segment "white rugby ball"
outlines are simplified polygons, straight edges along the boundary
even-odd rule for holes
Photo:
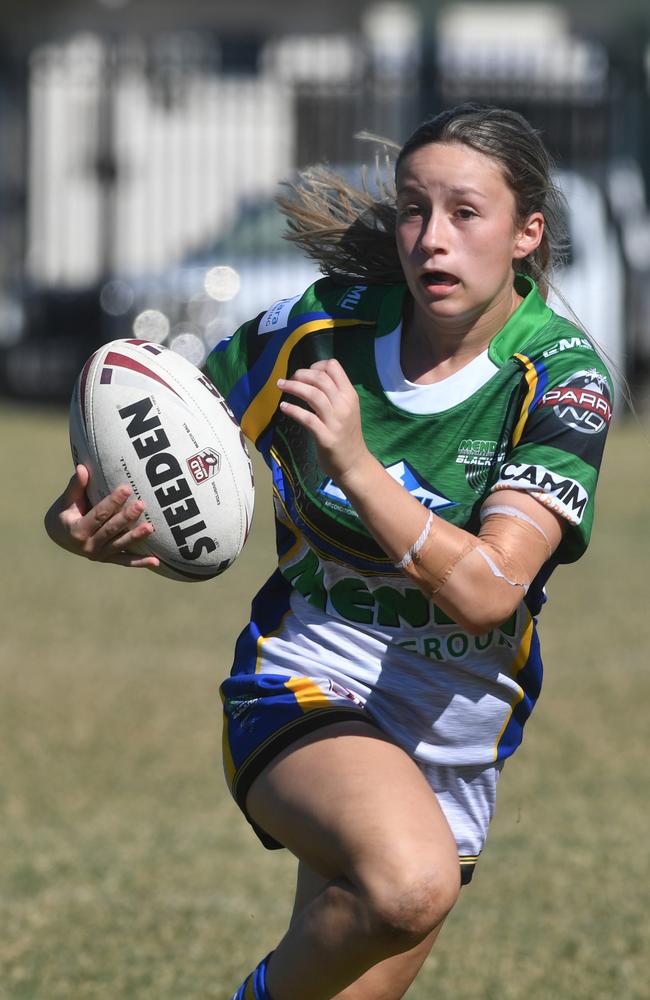
[[[70,439],[73,461],[89,467],[88,498],[93,506],[123,482],[131,486],[134,497],[145,502],[143,517],[154,525],[154,533],[135,547],[138,552],[159,556],[161,574],[176,580],[193,581],[213,578],[228,568],[241,552],[251,525],[254,503],[254,486],[251,462],[242,433],[223,397],[205,375],[181,355],[158,344],[137,340],[118,340],[104,345],[89,358],[75,383],[70,408]]]

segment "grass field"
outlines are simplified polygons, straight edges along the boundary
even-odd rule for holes
[[[62,485],[69,467],[65,413],[3,407],[0,437],[5,472],[0,527],[3,574],[0,728],[0,996],[4,998],[137,998],[141,1000],[226,1000],[247,971],[273,946],[288,916],[294,865],[286,852],[265,853],[229,799],[221,776],[218,682],[229,669],[233,640],[246,619],[250,595],[273,564],[268,483],[260,470],[254,532],[239,562],[219,580],[196,587],[75,560],[47,542],[41,516]],[[408,1000],[648,1000],[650,993],[649,805],[650,605],[649,598],[650,426],[617,428],[607,451],[593,545],[583,562],[557,572],[543,616],[546,674],[544,692],[519,753],[505,771],[490,839],[471,888],[464,893]]]

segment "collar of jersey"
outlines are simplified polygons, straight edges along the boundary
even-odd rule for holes
[[[494,337],[488,347],[489,358],[500,367],[509,358],[523,350],[529,342],[548,323],[552,316],[552,311],[542,298],[533,279],[518,273],[515,277],[515,289],[522,297],[522,301],[503,327]]]
[[[488,346],[488,355],[490,360],[499,367],[509,358],[523,350],[528,343],[552,317],[552,311],[542,298],[533,279],[518,273],[515,277],[515,289],[522,297],[522,301],[503,327],[494,337]],[[377,335],[381,336],[391,333],[401,321],[404,301],[407,289],[405,283],[391,287],[382,302],[377,323]]]
[[[375,366],[384,393],[390,402],[399,409],[414,414],[430,415],[444,412],[464,402],[487,383],[499,369],[489,358],[487,349],[466,364],[462,369],[433,384],[417,384],[409,382],[404,376],[400,362],[401,322],[392,333],[375,340]]]

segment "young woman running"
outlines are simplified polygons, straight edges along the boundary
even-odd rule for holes
[[[536,622],[554,566],[579,558],[590,539],[597,476],[612,408],[608,371],[584,334],[545,304],[561,207],[543,144],[523,117],[506,110],[464,104],[421,124],[397,155],[394,197],[377,201],[318,170],[307,174],[284,205],[295,239],[322,264],[326,276],[297,298],[278,302],[214,350],[205,367],[273,471],[279,567],[253,601],[251,620],[237,642],[232,673],[223,685],[225,771],[231,791],[265,847],[287,847],[299,860],[294,914],[286,935],[234,993],[234,1000],[399,1000],[410,986],[480,855],[494,808],[497,781],[505,760],[515,751],[540,689],[542,671]],[[56,542],[89,558],[135,566],[156,565],[125,550],[151,530],[124,486],[89,511],[83,498],[88,473],[81,467],[45,521]]]

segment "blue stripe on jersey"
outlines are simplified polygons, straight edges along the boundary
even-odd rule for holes
[[[260,639],[271,634],[278,629],[285,614],[289,611],[290,585],[280,572],[276,570],[252,601],[251,619],[240,635],[236,643],[232,674],[255,673],[258,653],[258,643]]]
[[[246,372],[234,386],[227,398],[227,402],[239,422],[252,401],[267,383],[283,344],[298,327],[311,322],[321,320],[331,320],[333,316],[324,312],[301,313],[289,321],[287,325],[269,336],[259,357],[252,368]],[[252,332],[248,336],[256,336]]]
[[[548,376],[546,368],[541,361],[532,359],[525,354],[517,354],[513,356],[525,366],[525,379],[528,386],[528,390],[522,403],[520,412],[512,434],[512,446],[515,447],[520,441],[524,431],[528,417],[543,395],[548,384]]]
[[[537,382],[533,398],[528,408],[528,413],[532,412],[535,408],[544,394],[549,383],[548,375],[546,367],[542,361],[528,358],[529,362],[534,368],[537,375]]]
[[[276,535],[276,544],[277,554],[280,561],[298,541],[299,535],[289,529],[289,527],[276,517],[275,521]]]
[[[230,343],[232,339],[232,335],[230,335],[221,339],[212,349],[212,353],[219,353],[225,351]]]
[[[518,673],[516,679],[523,692],[523,697],[515,706],[498,743],[496,759],[501,760],[506,758],[514,752],[522,741],[524,726],[532,711],[539,696],[541,688],[543,671],[539,640],[536,627],[533,623],[533,630],[529,654],[526,662]]]
[[[255,443],[255,446],[262,456],[267,466],[271,467],[271,461],[270,452],[272,444],[273,432],[273,427],[269,426],[266,431],[261,434],[257,439]]]
[[[286,504],[285,478],[281,467],[277,461],[271,456],[271,463],[273,486],[277,492],[283,504]]]

